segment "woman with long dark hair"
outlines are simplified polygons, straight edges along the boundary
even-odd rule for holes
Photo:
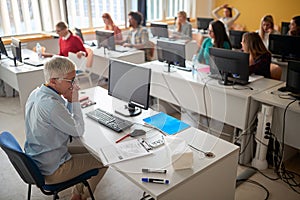
[[[267,49],[264,44],[261,38],[258,34],[259,33],[252,32],[248,32],[243,35],[242,42],[242,46],[245,53],[249,53],[250,54],[249,59],[249,74],[253,73],[257,75],[261,75],[265,77],[266,78],[271,78],[270,68],[271,60],[271,54]]]
[[[204,40],[200,49],[198,53],[197,58],[198,62],[210,65],[210,61],[209,48],[214,47],[218,48],[231,49],[232,47],[229,39],[225,29],[224,24],[220,21],[214,21],[210,23],[208,30],[209,37],[205,39]]]

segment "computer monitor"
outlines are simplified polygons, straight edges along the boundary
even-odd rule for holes
[[[150,26],[151,32],[154,38],[155,37],[160,38],[160,37],[167,38],[168,38],[168,25],[167,23],[151,22]]]
[[[287,35],[288,34],[290,22],[281,22],[281,35]]]
[[[114,31],[106,30],[96,30],[96,34],[97,46],[99,48],[103,47],[108,49],[111,50],[115,50],[115,44],[114,35]]]
[[[229,37],[232,47],[232,48],[236,49],[240,49],[242,48],[241,41],[242,43],[242,38],[243,34],[247,32],[247,31],[230,30],[229,30]]]
[[[180,68],[181,67],[185,68],[186,67],[185,62],[185,43],[183,43],[176,41],[166,40],[162,40],[158,39],[157,42],[157,56],[159,61],[168,63],[168,72],[170,72],[170,69],[171,65],[177,66]]]
[[[206,31],[208,29],[210,22],[214,20],[213,18],[207,18],[197,17],[197,26],[198,30],[202,30]]]
[[[22,60],[21,41],[19,39],[12,37],[11,40],[12,41],[11,44],[12,53],[14,58],[14,60],[19,60],[17,61],[22,62]]]
[[[225,49],[217,48],[211,48],[209,49],[210,57],[210,67],[220,72],[222,79],[222,80],[218,82],[223,85],[231,85],[236,83],[239,84],[246,84],[248,83],[249,75],[249,54],[247,53]]]
[[[84,40],[83,35],[81,31],[81,29],[75,27],[75,34],[80,37],[83,43],[84,43]]]
[[[0,38],[0,60],[1,58],[1,54],[6,55],[4,56],[8,57],[8,55],[4,44],[1,37]]]
[[[287,91],[293,93],[292,96],[294,96],[299,99],[300,99],[300,62],[298,61],[289,61],[288,64],[287,72],[286,83],[285,91]]]
[[[142,67],[128,62],[114,59],[111,59],[109,63],[108,93],[110,95],[126,102],[128,102],[128,105],[122,106],[115,109],[115,112],[124,116],[135,116],[141,113],[141,108],[146,110],[149,106],[150,91],[151,73],[151,69]]]
[[[299,36],[279,35],[274,34],[270,34],[269,37],[269,46],[268,48],[269,50],[272,54],[272,56],[281,58],[282,61],[289,60],[300,60],[300,38]]]

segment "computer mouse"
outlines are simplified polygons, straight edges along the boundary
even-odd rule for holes
[[[141,129],[136,129],[134,130],[130,133],[131,138],[132,137],[139,136],[147,134],[146,133],[146,131]]]

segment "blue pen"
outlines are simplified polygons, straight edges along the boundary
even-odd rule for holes
[[[142,178],[142,182],[154,183],[161,184],[169,184],[169,180],[164,179],[150,178]]]

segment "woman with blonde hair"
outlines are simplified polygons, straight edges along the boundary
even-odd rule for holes
[[[115,41],[116,43],[120,43],[122,40],[122,35],[121,31],[119,27],[115,25],[109,13],[103,13],[102,18],[104,22],[105,26],[104,27],[105,30],[110,30],[114,31]]]
[[[176,22],[176,31],[173,35],[173,38],[182,39],[192,39],[192,26],[187,20],[187,15],[185,11],[180,11],[179,13],[178,11]]]
[[[255,73],[254,74],[263,76],[266,78],[271,78],[270,68],[271,60],[271,53],[268,51],[258,33],[252,32],[248,32],[243,35],[242,42],[242,47],[245,53],[249,53],[250,54],[249,59],[249,74]]]
[[[274,21],[272,15],[266,15],[261,19],[260,28],[258,31],[259,35],[261,38],[263,42],[266,47],[267,48],[268,48],[269,42],[269,35],[272,34],[280,34],[280,32],[276,31],[274,28]]]

